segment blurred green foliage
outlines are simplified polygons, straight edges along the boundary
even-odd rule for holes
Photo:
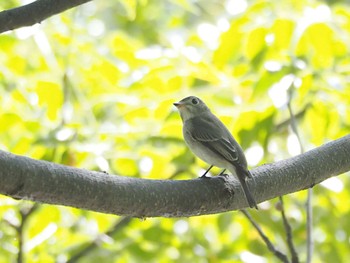
[[[289,114],[286,105],[290,97],[297,119],[304,148],[310,149],[349,133],[350,127],[350,59],[349,52],[350,32],[350,8],[345,1],[287,0],[275,2],[261,0],[193,1],[174,0],[170,1],[123,0],[119,1],[94,1],[46,20],[39,26],[19,29],[0,36],[0,148],[13,153],[87,169],[108,171],[119,175],[162,179],[184,179],[200,175],[208,166],[190,154],[183,141],[181,120],[172,103],[188,95],[196,95],[202,98],[227,125],[246,151],[249,164],[253,166],[286,158],[299,153],[298,145],[288,125]],[[64,262],[84,249],[86,245],[98,238],[98,246],[81,257],[79,262],[170,262],[270,262],[278,261],[268,250],[250,224],[239,212],[180,219],[152,218],[143,221],[134,219],[110,236],[101,235],[118,221],[119,217],[57,206],[42,205],[30,217],[24,230],[26,262]],[[313,204],[315,249],[313,262],[343,262],[349,258],[350,222],[350,184],[347,176],[340,176],[315,187]],[[20,224],[20,209],[31,204],[0,196],[0,262],[14,262],[18,252],[18,238],[14,226]],[[306,249],[306,219],[304,207],[307,192],[303,191],[285,197],[287,213],[293,228],[295,241],[301,261],[305,261]],[[276,199],[260,205],[261,209],[251,213],[279,249],[287,251],[280,213],[274,207]],[[18,5],[18,1],[1,1],[0,6],[3,10]]]

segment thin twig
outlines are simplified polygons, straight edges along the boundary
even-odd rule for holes
[[[312,225],[313,219],[312,203],[313,189],[309,187],[308,192],[306,205],[307,221],[307,258],[306,262],[309,263],[313,262],[312,261],[313,249],[313,237],[312,239],[313,223]]]
[[[240,210],[246,217],[258,232],[260,236],[263,240],[267,246],[270,251],[279,259],[283,262],[285,263],[289,263],[289,261],[286,255],[277,249],[276,249],[272,243],[257,223],[245,209],[241,210]]]
[[[299,261],[298,255],[296,252],[296,250],[293,242],[292,229],[287,218],[286,218],[283,200],[283,197],[281,196],[279,197],[281,208],[281,213],[286,234],[287,238],[287,242],[289,250],[291,254],[292,259],[292,263],[298,263]]]
[[[290,126],[292,121],[290,116],[289,118],[275,125],[274,130],[277,133],[281,132],[285,129]],[[303,118],[308,110],[311,106],[311,103],[309,103],[305,105],[303,109],[293,115],[294,116],[294,120],[296,121]]]
[[[20,225],[16,228],[18,237],[18,242],[19,242],[18,246],[17,263],[20,263],[25,262],[24,257],[24,228],[30,216],[36,211],[40,204],[36,203],[29,207],[24,207],[20,209],[21,220]]]
[[[112,236],[116,233],[122,229],[131,222],[132,217],[123,217],[114,224],[109,230],[104,233],[97,236],[93,241],[89,243],[80,251],[76,254],[71,257],[67,262],[67,263],[71,263],[78,262],[78,260],[85,256],[89,253],[94,249],[99,247],[102,239],[103,239],[103,236]]]
[[[288,104],[287,102],[288,109],[290,116],[290,122],[292,130],[296,136],[299,144],[300,145],[301,153],[304,153],[304,148],[301,142],[301,140],[297,127],[294,113],[293,112],[291,105],[291,101],[289,100]]]
[[[307,258],[306,263],[311,263],[312,261],[313,247],[313,243],[312,232],[313,228],[312,223],[313,219],[312,202],[312,198],[313,192],[312,188],[308,188],[308,194],[306,203],[307,225]],[[292,130],[296,136],[300,147],[301,153],[305,153],[304,149],[298,130],[295,118],[295,116],[292,109],[291,102],[292,95],[290,90],[289,97],[289,99],[287,104],[289,113],[291,118],[291,126]]]

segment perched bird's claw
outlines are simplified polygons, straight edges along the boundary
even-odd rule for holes
[[[224,171],[223,169],[219,175],[220,176],[227,176],[227,174],[225,174],[226,169],[224,169]]]
[[[212,164],[201,177],[202,178],[207,178],[206,175],[211,169],[213,166]]]

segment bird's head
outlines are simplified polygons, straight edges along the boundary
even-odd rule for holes
[[[197,97],[193,96],[189,96],[176,103],[173,103],[178,109],[180,113],[181,117],[184,123],[187,120],[200,115],[206,112],[211,111],[209,109],[203,101]]]

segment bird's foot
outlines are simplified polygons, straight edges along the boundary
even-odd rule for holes
[[[228,176],[228,174],[225,174],[226,169],[222,170],[220,174],[217,176]]]
[[[205,176],[207,175],[206,174],[210,171],[213,166],[212,164],[201,177],[202,178],[209,178]]]

